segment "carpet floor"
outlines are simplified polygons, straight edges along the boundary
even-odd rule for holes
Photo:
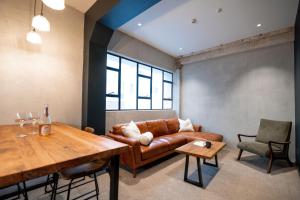
[[[176,155],[140,171],[135,179],[130,173],[124,169],[120,169],[119,195],[119,200],[198,200],[202,199],[209,200],[269,200],[300,200],[300,178],[296,167],[290,167],[283,161],[275,161],[270,175],[266,173],[267,160],[248,153],[243,153],[242,160],[237,162],[236,157],[239,151],[226,148],[219,153],[219,169],[209,166],[202,165],[202,170],[205,188],[204,189],[190,184],[183,181],[185,159],[185,155]],[[104,200],[109,199],[109,177],[106,173],[98,177],[100,190],[100,195],[99,199]],[[43,189],[39,189],[29,193],[30,199],[34,199],[45,200],[49,199],[49,195],[43,194]],[[79,194],[83,192],[94,188],[94,184],[91,184],[72,190],[71,196],[75,197]],[[189,173],[192,178],[197,177],[196,168],[196,159],[190,157]],[[65,194],[58,194],[56,200],[61,200],[65,199]]]

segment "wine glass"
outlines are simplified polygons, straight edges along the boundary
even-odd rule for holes
[[[19,112],[16,114],[17,116],[16,122],[18,122],[20,127],[23,128],[24,125],[27,119],[27,114],[23,112]],[[17,137],[22,138],[26,136],[27,136],[27,135],[23,133],[17,133]],[[22,129],[21,129],[21,132],[25,131]]]
[[[20,127],[23,127],[27,119],[27,114],[24,112],[19,112],[15,115],[17,115],[17,120],[15,120],[19,123]]]
[[[37,124],[40,119],[40,117],[39,113],[35,112],[29,112],[28,115],[28,117],[31,121],[33,129],[33,134],[37,134],[38,132],[36,130]]]

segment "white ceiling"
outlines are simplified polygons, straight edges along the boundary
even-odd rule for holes
[[[163,0],[122,26],[119,30],[123,32],[147,43],[173,56],[187,55],[188,54],[244,38],[263,33],[290,26],[294,26],[298,4],[298,0]],[[191,22],[193,18],[197,18],[197,24],[192,24]],[[224,10],[220,13],[216,12],[219,7]],[[255,26],[261,22],[261,27]],[[142,23],[141,28],[136,24]]]
[[[66,4],[78,10],[83,13],[84,13],[98,0],[65,0]]]

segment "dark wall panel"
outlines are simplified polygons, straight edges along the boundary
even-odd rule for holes
[[[295,68],[295,122],[296,140],[296,158],[298,165],[299,172],[300,170],[300,19],[299,6],[298,9],[295,26],[295,39],[294,48]]]

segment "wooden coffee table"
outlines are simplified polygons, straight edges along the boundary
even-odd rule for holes
[[[203,182],[201,168],[200,158],[204,159],[203,160],[203,164],[208,165],[215,167],[218,167],[218,162],[217,153],[221,150],[223,149],[226,144],[223,142],[217,142],[211,141],[211,148],[201,147],[194,144],[197,141],[193,141],[176,149],[174,150],[177,152],[181,153],[186,154],[185,168],[184,175],[184,181],[200,187],[203,187]],[[193,156],[196,157],[197,163],[197,167],[199,182],[192,180],[188,178],[189,157],[189,156]],[[213,157],[215,158],[215,162],[214,164],[206,162],[206,159],[212,159]]]

